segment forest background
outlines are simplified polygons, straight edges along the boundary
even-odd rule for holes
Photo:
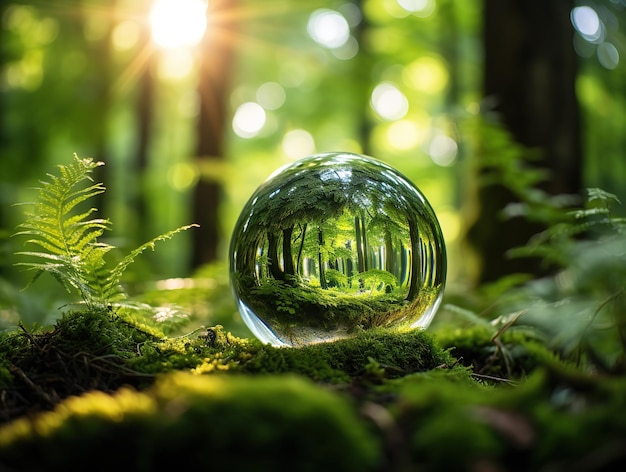
[[[108,189],[97,204],[100,214],[114,222],[108,240],[123,251],[177,226],[198,222],[202,226],[138,260],[126,282],[140,290],[142,282],[186,277],[208,265],[225,274],[229,237],[239,212],[255,188],[277,168],[298,158],[318,152],[347,151],[367,154],[391,164],[411,179],[429,199],[441,223],[449,254],[448,293],[454,295],[521,272],[538,276],[548,268],[539,261],[507,258],[509,249],[525,244],[541,227],[541,218],[527,221],[528,206],[519,205],[520,193],[536,183],[544,202],[552,195],[583,195],[585,187],[600,187],[626,201],[626,162],[622,156],[625,140],[625,3],[620,0],[581,1],[497,0],[454,2],[450,0],[273,1],[211,0],[185,20],[181,1],[162,18],[154,5],[167,5],[166,1],[62,1],[53,2],[0,2],[0,323],[11,326],[19,313],[25,323],[49,323],[64,303],[54,281],[39,280],[37,292],[19,293],[28,278],[12,266],[23,242],[11,237],[24,214],[14,203],[32,200],[37,180],[56,165],[71,163],[72,153],[106,162],[97,177]],[[182,27],[172,30],[180,14]]]

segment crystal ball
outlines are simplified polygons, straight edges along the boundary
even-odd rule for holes
[[[417,187],[397,170],[373,158],[350,153],[327,153],[307,157],[278,169],[255,191],[243,209],[234,228],[229,250],[230,280],[239,311],[247,326],[259,340],[277,346],[298,346],[341,339],[371,328],[426,328],[431,322],[442,299],[446,275],[446,251],[441,229],[432,207]]]

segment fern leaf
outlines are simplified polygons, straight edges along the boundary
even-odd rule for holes
[[[86,244],[95,243],[98,237],[102,235],[104,231],[108,227],[104,227],[92,222],[87,222],[83,225],[74,225],[70,231],[66,231],[66,237],[65,235],[66,244],[70,247],[72,252],[80,253]]]
[[[92,216],[90,215],[98,210],[95,208],[90,208],[89,210],[83,213],[67,218],[63,223],[65,228],[69,228],[75,225],[80,224],[84,224],[87,217]],[[104,219],[98,219],[94,220],[89,220],[93,223],[97,223],[108,226],[110,224],[108,220]]]
[[[61,210],[63,214],[67,214],[75,207],[79,204],[89,199],[105,192],[105,187],[100,184],[97,184],[87,188],[77,191],[65,196]]]
[[[37,245],[53,254],[65,254],[65,249],[43,238],[38,239],[30,239],[25,242],[28,243],[35,244]],[[38,236],[42,234],[33,230],[32,232],[24,232],[16,233],[16,235],[33,235]],[[21,252],[17,254],[25,254]]]
[[[64,264],[68,262],[66,256],[62,255],[58,255],[41,252],[29,251],[23,251],[15,254],[20,255],[34,257],[55,261],[60,264]],[[15,265],[26,266],[38,264],[33,262],[19,262]]]
[[[52,276],[68,293],[72,293],[72,289],[77,289],[80,285],[73,281],[71,283],[65,273],[66,264],[60,263],[19,263],[15,265],[21,266],[20,265],[26,266],[27,270],[35,271],[35,273],[27,283],[23,290],[25,290],[31,286],[42,274],[46,273]]]

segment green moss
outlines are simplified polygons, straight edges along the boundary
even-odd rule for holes
[[[341,340],[331,343],[322,343],[299,348],[275,348],[264,346],[257,350],[249,360],[242,364],[241,369],[247,372],[293,372],[305,375],[315,380],[333,382],[349,381],[353,378],[364,374],[367,365],[373,360],[385,369],[385,376],[391,378],[401,376],[413,372],[432,369],[438,366],[452,363],[452,357],[445,351],[436,345],[432,337],[424,331],[416,330],[402,332],[382,329],[365,331],[353,338]]]
[[[68,313],[51,331],[17,332],[1,338],[0,365],[5,373],[0,401],[6,424],[0,428],[0,465],[19,470],[66,470],[89,464],[90,470],[160,470],[194,468],[226,470],[274,470],[288,467],[300,470],[470,470],[490,468],[501,470],[530,470],[588,464],[592,470],[625,465],[619,438],[626,437],[626,379],[595,376],[561,360],[530,333],[520,330],[505,331],[497,337],[487,328],[440,332],[436,338],[424,331],[370,330],[345,340],[296,348],[276,348],[253,339],[237,338],[218,325],[189,336],[169,337],[106,311]],[[7,400],[21,398],[25,405]]]
[[[106,310],[88,310],[67,313],[58,321],[52,330],[35,329],[31,333],[23,328],[4,336],[0,342],[0,364],[8,371],[10,378],[2,380],[5,387],[0,398],[0,421],[6,421],[22,414],[35,412],[51,408],[64,398],[94,389],[109,392],[124,384],[145,385],[152,381],[151,377],[128,367],[129,360],[137,356],[138,346],[148,342],[156,342],[160,339],[156,330],[148,332]]]
[[[67,314],[57,321],[54,332],[58,339],[59,347],[67,346],[69,350],[83,349],[83,350],[96,353],[101,351],[115,353],[125,357],[133,355],[136,351],[138,344],[151,340],[164,338],[164,334],[154,328],[140,323],[135,320],[119,317],[109,311],[80,311]]]
[[[553,362],[557,362],[557,356],[555,352],[550,350],[542,340],[535,337],[533,333],[529,333],[514,328],[503,332],[496,337],[496,329],[478,325],[463,329],[443,329],[437,332],[436,339],[443,348],[450,349],[450,353],[462,364],[472,368],[476,375],[501,379],[522,378],[538,367]]]
[[[434,343],[432,337],[422,331],[399,332],[384,330],[366,331],[351,339],[299,348],[277,348],[252,340],[234,337],[219,326],[205,330],[203,336],[170,338],[155,330],[105,311],[70,312],[59,320],[53,330],[30,333],[23,330],[6,337],[0,355],[0,365],[5,368],[4,384],[14,386],[0,402],[5,410],[0,420],[6,421],[26,412],[51,408],[63,398],[93,389],[109,392],[123,385],[130,385],[140,389],[149,386],[157,374],[186,369],[195,373],[215,373],[234,372],[254,374],[275,373],[297,373],[313,380],[334,383],[349,382],[355,377],[366,376],[368,365],[374,362],[384,370],[380,377],[391,378],[452,363],[451,357]]]
[[[414,374],[388,382],[377,388],[379,394],[386,393],[388,412],[387,425],[401,441],[396,440],[396,456],[403,456],[407,469],[458,470],[493,469],[498,470],[538,470],[543,469],[570,470],[584,464],[583,470],[621,470],[626,463],[626,456],[621,445],[626,432],[626,379],[597,378],[577,375],[566,367],[559,370],[540,368],[517,386],[502,385],[496,386],[473,381],[468,373],[458,369],[450,371],[440,370]]]
[[[68,400],[51,412],[42,415],[34,422],[23,419],[0,431],[0,459],[9,466],[35,471],[68,469],[111,470],[156,471],[165,470],[249,470],[273,472],[287,468],[305,471],[333,470],[352,471],[374,470],[381,458],[379,445],[348,400],[302,379],[291,376],[251,377],[232,376],[228,378],[175,373],[160,378],[154,386],[144,392],[137,392],[126,387],[113,395],[92,393]]]

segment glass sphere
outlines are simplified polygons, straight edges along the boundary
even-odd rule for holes
[[[298,346],[348,337],[361,331],[377,327],[426,328],[431,322],[442,299],[446,275],[446,251],[439,223],[430,205],[417,187],[395,169],[372,158],[350,153],[329,153],[306,157],[276,171],[254,193],[243,209],[235,226],[230,245],[230,273],[232,289],[242,318],[254,335],[262,341],[277,346]]]

